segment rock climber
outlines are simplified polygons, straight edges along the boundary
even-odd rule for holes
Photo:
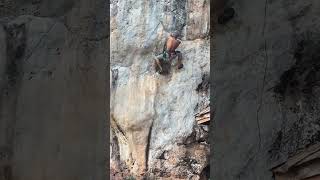
[[[155,61],[160,70],[159,71],[160,73],[163,72],[163,69],[161,65],[161,61],[164,61],[169,62],[175,58],[178,57],[177,65],[177,69],[179,69],[183,68],[182,59],[182,55],[180,51],[176,51],[176,49],[180,44],[182,42],[180,38],[180,34],[177,32],[172,32],[166,40],[163,48],[163,52],[160,55],[154,56]]]

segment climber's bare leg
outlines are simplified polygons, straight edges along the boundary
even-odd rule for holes
[[[177,65],[177,69],[179,69],[183,68],[182,59],[182,55],[180,51],[176,51],[176,55],[178,56]]]
[[[160,59],[159,58],[155,58],[155,62],[158,67],[159,67],[160,71],[160,74],[163,70],[160,63]]]

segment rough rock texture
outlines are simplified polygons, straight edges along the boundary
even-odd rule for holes
[[[48,0],[30,0],[26,1],[2,0],[0,4],[0,116],[0,179],[11,180],[21,179],[28,180],[58,179],[62,180],[79,179],[105,179],[105,161],[103,145],[104,141],[104,125],[106,118],[105,110],[106,64],[105,54],[107,39],[103,38],[106,32],[105,18],[108,14],[104,11],[107,4],[103,1],[98,0],[90,1],[83,0],[72,3],[75,1],[54,1],[54,5]]]
[[[213,99],[215,110],[214,124],[211,129],[214,159],[212,168],[213,172],[212,178],[227,180],[241,179],[246,180],[272,180],[271,168],[287,160],[289,156],[297,153],[306,147],[320,141],[319,110],[319,58],[320,2],[316,0],[306,1],[281,0],[277,1],[256,0],[258,1],[243,0],[239,1],[228,1],[235,10],[235,17],[224,25],[217,25],[214,31],[215,59],[213,66],[214,90],[215,95]]]
[[[201,129],[196,123],[194,115],[209,103],[209,91],[207,82],[203,82],[203,77],[209,76],[209,42],[208,38],[209,26],[209,0],[182,0],[178,1],[164,0],[136,1],[132,0],[122,1],[113,0],[111,4],[111,69],[110,73],[112,78],[110,86],[112,88],[111,99],[112,134],[111,143],[111,163],[116,167],[121,167],[118,172],[125,168],[134,176],[139,178],[144,175],[149,178],[179,178],[186,179],[192,176],[199,176],[208,163],[208,152],[209,146],[205,143],[197,142],[196,138],[191,142],[190,149],[184,145],[187,138],[197,129]],[[174,64],[167,75],[156,75],[152,57],[154,46],[159,53],[163,45],[163,41],[171,30],[180,31],[184,36],[183,41],[178,49],[182,52],[184,68],[179,70],[174,69]],[[194,167],[189,167],[182,162],[184,157],[190,158],[184,162]],[[204,85],[202,89],[197,91],[197,87]],[[167,159],[160,158],[164,153]],[[208,132],[200,131],[203,135]],[[114,174],[113,178],[119,175]]]

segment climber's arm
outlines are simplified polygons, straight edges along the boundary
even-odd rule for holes
[[[177,38],[176,41],[177,39],[177,44],[175,48],[176,49],[182,42],[182,40]]]
[[[162,52],[166,51],[166,43],[164,43],[162,51],[164,51]]]
[[[182,40],[178,38],[177,37],[177,41],[179,42],[180,45],[182,41]]]

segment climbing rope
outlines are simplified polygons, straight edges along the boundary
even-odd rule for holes
[[[159,22],[152,32],[147,39],[144,44],[143,47],[146,48],[146,46],[148,43],[150,39],[154,34],[155,30],[157,29],[161,22]]]

